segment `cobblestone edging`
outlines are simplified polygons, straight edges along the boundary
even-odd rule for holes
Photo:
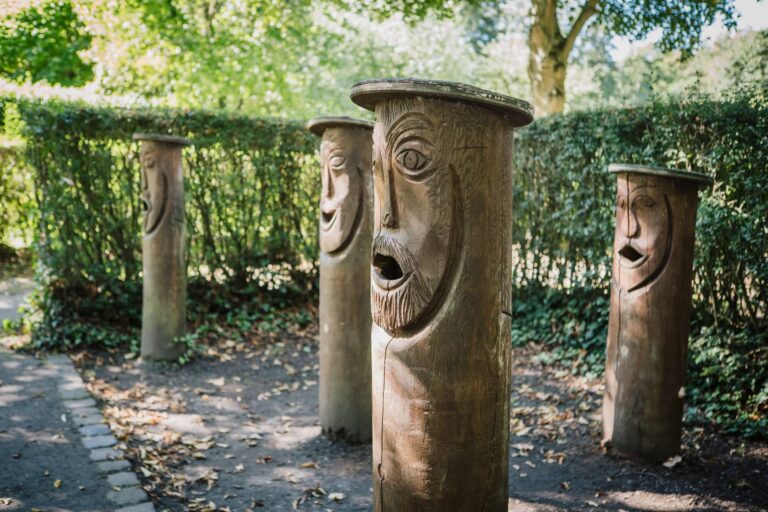
[[[101,413],[71,361],[64,355],[50,355],[46,361],[57,369],[59,381],[57,387],[71,421],[78,427],[83,445],[90,451],[89,455],[100,473],[104,475],[113,489],[106,495],[110,503],[117,507],[113,512],[155,512],[154,506],[150,501],[145,491],[140,487],[140,483],[120,449],[115,447],[118,442],[105,422]]]

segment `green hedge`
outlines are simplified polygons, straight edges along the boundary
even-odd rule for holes
[[[28,246],[32,240],[32,228],[34,221],[34,203],[32,177],[33,173],[27,164],[24,155],[24,147],[23,142],[12,139],[5,139],[0,136],[0,206],[0,245],[12,246],[19,245]]]
[[[691,336],[689,397],[692,417],[713,419],[727,428],[751,435],[768,430],[768,327],[768,98],[758,87],[718,101],[702,97],[660,102],[641,108],[581,112],[541,119],[517,133],[515,159],[514,236],[516,245],[514,343],[537,341],[550,345],[550,354],[572,362],[575,371],[601,372],[606,335],[615,181],[607,172],[609,162],[657,164],[707,173],[715,177],[715,186],[703,192],[698,216],[694,292],[694,324]],[[127,327],[137,327],[140,310],[140,223],[138,146],[129,139],[134,131],[172,133],[190,138],[195,146],[184,150],[187,179],[191,315],[231,311],[233,303],[311,296],[315,284],[317,179],[316,142],[301,123],[206,112],[153,111],[98,108],[82,105],[20,101],[19,109],[26,126],[28,158],[35,168],[40,215],[40,257],[47,272],[43,305],[46,315],[39,332],[55,343],[87,339],[88,333],[69,326],[106,318],[122,320]]]
[[[134,132],[168,133],[189,138],[195,145],[184,149],[185,184],[192,314],[204,313],[213,308],[225,309],[239,297],[249,301],[276,288],[286,293],[308,293],[314,285],[316,253],[316,197],[319,193],[315,152],[317,141],[299,122],[198,111],[143,110],[97,107],[80,104],[22,100],[17,104],[25,126],[28,160],[36,170],[35,185],[39,208],[39,257],[45,270],[44,319],[42,331],[56,343],[62,341],[57,333],[74,322],[117,317],[127,326],[138,326],[141,276],[141,222],[139,144],[130,139]]]
[[[0,246],[8,250],[10,246],[28,246],[32,243],[35,207],[33,184],[33,172],[24,157],[24,141],[19,137],[18,128],[18,111],[14,108],[6,108],[6,100],[0,97]]]
[[[606,335],[614,216],[615,178],[606,172],[609,162],[665,165],[713,175],[715,186],[702,192],[698,214],[693,303],[694,313],[690,355],[691,415],[713,419],[727,427],[749,433],[768,433],[768,289],[768,100],[764,88],[756,87],[717,101],[704,97],[692,97],[682,101],[664,101],[640,108],[582,112],[540,119],[517,135],[515,162],[514,235],[520,253],[528,256],[517,260],[514,341],[519,344],[534,340],[550,344],[559,356],[575,363],[577,369],[601,372]]]

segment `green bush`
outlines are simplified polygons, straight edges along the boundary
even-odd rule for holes
[[[13,246],[27,246],[31,243],[35,212],[34,205],[32,172],[25,162],[23,142],[16,140],[8,140],[0,138],[0,206],[0,245]]]
[[[515,269],[515,342],[519,344],[532,340],[547,343],[555,357],[573,363],[578,371],[602,372],[607,325],[614,218],[615,177],[606,173],[609,162],[620,162],[669,166],[713,175],[715,186],[700,193],[694,270],[693,317],[689,364],[690,404],[728,429],[753,434],[766,432],[768,409],[768,367],[764,364],[768,342],[768,99],[764,88],[744,89],[721,101],[695,95],[683,101],[662,101],[640,108],[581,112],[541,119],[517,134],[515,162],[514,234],[518,256]]]
[[[644,163],[682,168],[713,175],[716,185],[702,192],[698,216],[688,397],[695,417],[715,420],[728,429],[749,434],[764,432],[768,405],[768,367],[764,363],[768,336],[768,101],[764,89],[754,87],[719,101],[693,95],[682,101],[660,101],[641,108],[580,112],[540,119],[517,134],[515,159],[514,236],[514,343],[544,342],[551,356],[570,363],[574,371],[601,373],[606,335],[614,216],[615,178],[606,172],[610,162]],[[316,273],[316,207],[319,190],[315,152],[317,142],[298,122],[207,112],[157,111],[99,108],[73,104],[20,101],[17,107],[25,124],[27,156],[34,168],[40,224],[38,244],[45,286],[38,298],[45,315],[35,335],[40,344],[86,343],[90,338],[80,324],[95,325],[107,318],[124,334],[138,329],[141,302],[140,225],[138,145],[129,139],[135,131],[169,133],[189,137],[195,145],[184,150],[189,235],[190,317],[199,323],[213,315],[249,325],[263,320],[270,310],[313,296]]]
[[[67,340],[66,330],[72,323],[112,319],[126,328],[138,326],[141,302],[141,222],[139,144],[130,139],[134,132],[168,133],[189,138],[194,145],[184,150],[190,302],[192,317],[199,317],[211,311],[224,310],[240,302],[311,294],[314,290],[316,259],[316,208],[319,185],[316,168],[316,139],[299,122],[199,111],[141,110],[97,107],[71,103],[22,100],[17,103],[25,128],[27,158],[35,170],[35,186],[39,209],[39,252],[46,292],[39,300],[46,314],[38,332],[39,341],[55,345]]]
[[[558,288],[604,287],[609,285],[615,186],[615,177],[606,173],[609,162],[645,163],[679,168],[713,175],[715,187],[702,191],[697,226],[694,302],[699,321],[734,327],[768,328],[768,227],[768,98],[745,94],[722,102],[699,98],[683,102],[664,102],[641,108],[578,113],[541,119],[520,132],[516,143],[515,168],[514,235],[519,252],[529,257],[518,258],[515,273],[517,286],[535,282]]]

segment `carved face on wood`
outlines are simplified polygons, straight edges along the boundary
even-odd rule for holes
[[[666,179],[636,174],[620,174],[618,178],[613,272],[620,288],[627,291],[633,291],[646,286],[652,282],[662,273],[668,262],[671,248],[672,224],[672,214],[669,197],[664,190]]]
[[[359,154],[361,150],[358,142],[351,137],[345,135],[345,130],[330,128],[324,132],[321,145],[322,187],[320,206],[320,247],[323,252],[332,253],[343,248],[356,230],[359,223],[363,198],[362,167],[368,159]]]
[[[141,181],[142,188],[141,199],[144,211],[144,231],[145,235],[152,234],[159,226],[164,216],[168,201],[168,179],[164,172],[160,169],[157,160],[157,153],[151,148],[147,148],[148,144],[144,144],[141,149],[140,158],[142,166]]]
[[[460,143],[454,133],[442,127],[457,122],[443,118],[455,112],[449,108],[429,108],[429,116],[421,102],[413,100],[391,100],[383,103],[377,110],[378,121],[373,134],[375,208],[374,217],[375,236],[372,253],[372,310],[374,322],[390,333],[416,328],[439,305],[455,266],[461,234],[461,200],[452,149]]]

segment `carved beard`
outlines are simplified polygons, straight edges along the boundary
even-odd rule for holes
[[[426,308],[433,294],[428,282],[418,266],[416,260],[409,250],[394,238],[386,235],[378,235],[374,241],[372,254],[377,255],[373,262],[373,275],[374,284],[371,289],[373,321],[390,333],[411,325]],[[381,281],[383,276],[390,285],[386,290],[374,283]],[[386,274],[392,271],[399,272],[400,278],[394,279]]]

